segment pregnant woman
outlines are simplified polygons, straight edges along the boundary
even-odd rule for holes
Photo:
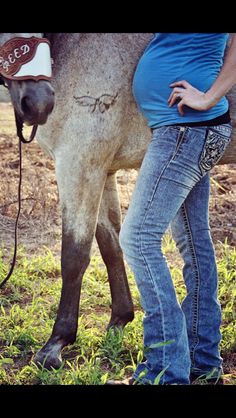
[[[160,379],[160,384],[189,384],[199,378],[209,376],[211,382],[216,383],[222,374],[222,359],[219,352],[221,316],[220,306],[217,295],[217,272],[214,248],[210,234],[208,210],[210,183],[209,172],[222,156],[230,140],[231,130],[228,102],[225,95],[236,82],[236,38],[235,34],[223,65],[223,59],[228,33],[156,33],[144,52],[138,64],[133,81],[133,93],[139,108],[152,131],[152,138],[143,161],[129,209],[121,231],[120,242],[126,259],[134,273],[144,312],[144,358],[129,381],[116,382],[120,384],[154,384],[156,378]],[[180,307],[169,270],[161,249],[162,236],[170,225],[173,236],[184,262],[183,274],[186,286],[187,295]]]

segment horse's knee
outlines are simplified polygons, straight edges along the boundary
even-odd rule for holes
[[[79,275],[83,274],[90,262],[91,241],[85,243],[76,241],[73,234],[63,231],[62,240],[62,256],[61,260],[62,274],[63,278],[69,277],[71,281],[76,280]]]
[[[122,252],[120,247],[119,244],[118,234],[111,228],[109,228],[101,224],[97,224],[96,234],[96,238],[104,261],[107,265],[116,264],[119,262],[122,257]]]

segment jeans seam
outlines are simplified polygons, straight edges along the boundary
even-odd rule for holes
[[[197,334],[198,328],[198,322],[199,318],[198,311],[199,302],[200,284],[200,279],[199,268],[197,260],[196,253],[194,248],[194,244],[190,225],[186,208],[185,203],[183,203],[182,210],[184,222],[185,229],[187,233],[187,240],[190,251],[192,258],[192,263],[194,272],[195,286],[193,294],[193,307],[192,311],[193,315],[191,330],[192,328],[193,340],[193,347],[189,347],[190,351],[190,356],[192,364],[192,368],[194,365],[194,360],[195,362],[194,356],[196,348],[199,343],[199,339]]]
[[[171,160],[175,160],[178,155],[179,151],[179,150],[181,146],[184,141],[187,130],[187,129],[185,126],[184,129],[180,129],[178,138],[177,139],[177,143],[175,151],[171,159]]]
[[[161,179],[164,172],[172,160],[172,158],[164,165],[163,169],[158,178],[152,193],[152,196],[145,210],[145,214],[143,220],[143,221],[138,232],[138,242],[140,243],[139,248],[139,252],[144,262],[145,266],[153,285],[153,287],[155,290],[156,296],[159,303],[160,308],[161,312],[161,316],[162,322],[161,320],[162,330],[162,336],[164,341],[166,340],[163,311],[162,304],[159,297],[158,290],[154,281],[146,259],[144,253],[143,255],[143,250],[142,245],[143,243],[141,238],[140,237],[142,229],[147,217],[148,213],[148,211],[152,202],[156,191]],[[162,370],[163,370],[165,366],[166,355],[165,344],[162,348],[163,352],[162,361]],[[165,377],[165,373],[162,378],[163,383],[164,383]]]
[[[160,309],[162,314],[161,316],[162,320],[161,324],[162,326],[162,336],[165,342],[166,340],[163,311],[161,302],[159,297],[158,290],[152,276],[150,269],[149,269],[147,261],[143,252],[142,244],[143,244],[142,240],[140,237],[142,229],[148,215],[148,211],[152,203],[157,189],[161,179],[165,171],[171,162],[173,161],[177,154],[180,143],[185,135],[187,129],[185,127],[185,130],[180,132],[178,140],[173,154],[164,166],[160,174],[156,180],[155,186],[153,189],[151,197],[145,210],[143,221],[140,226],[137,236],[138,236],[138,242],[140,243],[139,248],[139,252],[144,262],[144,264],[151,280],[156,294],[157,299],[159,302]],[[162,371],[165,367],[166,355],[166,349],[165,344],[162,348],[163,352],[162,361]],[[162,385],[165,381],[165,373],[162,378]]]
[[[166,169],[172,161],[174,161],[179,149],[179,147],[181,144],[186,132],[186,130],[183,132],[182,130],[179,134],[174,152],[173,153],[170,157],[166,164],[164,166],[161,172],[157,178],[157,182],[154,187],[152,193],[150,200],[148,201],[148,205],[145,210],[145,214],[143,222],[140,227],[139,235],[140,233],[140,232],[146,219],[146,215],[151,203],[152,203],[156,190],[163,175]],[[180,137],[181,133],[183,135]]]
[[[161,318],[162,332],[163,342],[167,341],[166,340],[165,332],[164,319],[163,310],[161,301],[159,297],[158,289],[156,286],[154,281],[150,270],[144,254],[142,252],[142,243],[141,241],[140,250],[140,254],[143,259],[145,266],[153,285],[160,308],[161,314]],[[165,349],[165,345],[162,347],[161,347],[163,351],[161,370],[163,370],[165,366],[166,354]],[[163,376],[163,384],[164,382],[164,374]]]

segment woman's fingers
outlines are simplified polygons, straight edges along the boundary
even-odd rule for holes
[[[191,86],[192,85],[185,80],[180,80],[182,81],[177,81],[173,83],[170,84],[170,87],[182,87],[186,88]]]
[[[183,107],[185,103],[184,104],[184,100],[181,100],[178,104],[177,106],[178,108],[179,113],[183,116],[184,116],[184,114]]]
[[[184,90],[185,89],[175,88],[174,88],[170,96],[169,95],[168,103],[170,108],[176,101],[176,100],[181,99],[183,98]]]
[[[184,80],[178,81],[171,84],[170,85],[173,89],[169,97],[168,102],[169,107],[173,106],[178,99],[179,101],[177,106],[179,112],[183,117],[184,113],[184,105],[196,110],[207,110],[209,107],[209,99],[207,99],[206,94],[192,86],[191,84]]]
[[[179,113],[183,116],[184,114],[183,107],[185,103],[185,102],[184,98],[181,97],[181,93],[179,94],[176,93],[173,97],[169,104],[169,108],[170,107],[177,101],[175,100],[180,100],[177,106]]]

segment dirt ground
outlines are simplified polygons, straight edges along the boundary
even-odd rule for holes
[[[22,210],[20,219],[18,236],[19,244],[24,246],[28,254],[32,254],[45,246],[50,248],[56,256],[60,256],[61,242],[61,216],[53,161],[40,148],[36,140],[32,143],[23,147],[23,171],[22,194]],[[18,142],[15,133],[15,128],[12,107],[9,103],[0,103],[0,152],[1,156],[0,169],[0,235],[7,254],[12,247],[14,240],[14,224],[17,211],[17,190],[19,178],[19,165]],[[230,245],[236,245],[236,218],[235,214],[236,202],[236,164],[216,166],[212,172],[212,189],[210,203],[210,220],[214,242],[227,240]],[[135,170],[126,171],[120,170],[117,174],[118,186],[121,204],[122,215],[124,216],[127,210],[137,175]],[[96,244],[93,248],[96,252]]]

